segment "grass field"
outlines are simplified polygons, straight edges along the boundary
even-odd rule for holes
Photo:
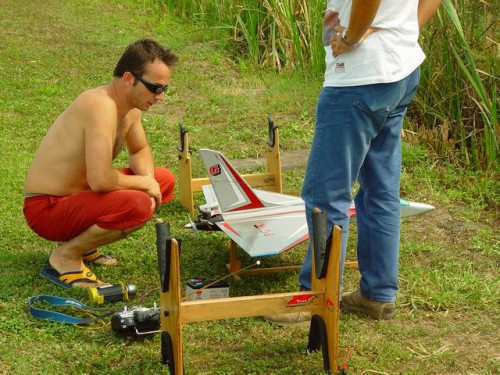
[[[229,159],[262,158],[267,138],[266,115],[271,114],[280,128],[282,151],[307,150],[312,138],[316,98],[322,82],[294,72],[278,73],[254,67],[248,60],[233,60],[225,52],[229,43],[217,29],[206,29],[148,9],[147,2],[88,0],[48,0],[40,4],[25,0],[1,0],[0,7],[0,137],[2,148],[0,179],[2,188],[0,238],[0,374],[147,374],[168,373],[161,364],[159,335],[139,340],[113,333],[109,326],[82,328],[34,319],[27,312],[27,297],[39,294],[73,297],[89,303],[85,291],[59,289],[37,275],[55,244],[39,238],[26,226],[22,212],[24,178],[35,150],[52,121],[82,90],[109,82],[115,64],[127,44],[139,38],[151,37],[173,48],[180,58],[167,99],[144,115],[144,124],[158,164],[177,172],[178,125],[181,121],[189,132],[195,177],[203,177],[197,149],[209,147],[221,150]],[[349,374],[374,373],[401,374],[496,374],[500,372],[499,324],[500,308],[499,275],[500,255],[499,174],[457,169],[421,145],[405,143],[401,195],[407,199],[435,204],[435,212],[402,222],[400,285],[397,316],[393,321],[374,321],[357,314],[341,314],[340,341],[340,363],[349,362]],[[306,354],[308,328],[275,328],[257,317],[186,325],[183,331],[186,374],[322,374],[321,353]],[[182,228],[189,216],[177,201],[163,207],[157,216],[170,223],[173,235],[182,239],[181,271],[183,280],[197,276],[216,278],[226,276],[228,239],[218,233],[203,233],[198,239]],[[101,280],[136,284],[140,295],[158,286],[158,278],[154,226],[152,222],[132,237],[102,249],[120,259],[116,267],[94,267]],[[296,273],[281,273],[273,275],[244,277],[241,282],[231,282],[231,296],[292,291],[297,289]],[[306,247],[302,244],[281,256],[263,260],[265,266],[300,264]],[[284,192],[298,195],[303,177],[303,168],[283,172]],[[345,290],[355,289],[359,275],[350,269],[345,274]],[[158,292],[153,292],[140,303],[148,307],[159,301]],[[244,266],[255,261],[239,252]],[[355,231],[352,227],[350,249],[354,249]],[[115,163],[123,166],[126,159],[124,154]],[[202,203],[202,196],[196,196],[197,204]]]

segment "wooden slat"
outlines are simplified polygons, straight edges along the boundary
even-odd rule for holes
[[[249,185],[253,187],[260,187],[273,186],[275,182],[275,176],[269,173],[259,173],[257,174],[243,174],[242,176]],[[198,192],[202,191],[202,186],[211,184],[209,178],[196,178],[191,180],[191,187],[193,192]]]
[[[323,293],[299,292],[293,293],[286,293],[226,298],[181,302],[181,312],[182,324],[187,323],[232,318],[247,317],[305,311],[319,311],[323,303]],[[295,296],[306,296],[314,294],[309,303],[305,305],[295,305],[292,307],[287,307],[287,303]]]
[[[170,265],[169,289],[168,293],[160,293],[160,309],[161,313],[160,317],[161,331],[169,333],[172,341],[172,345],[175,369],[175,375],[183,375],[183,369],[182,335],[181,324],[181,312],[179,311],[181,296],[180,280],[179,275],[180,271],[179,260],[179,251],[178,242],[173,238],[171,248],[166,250],[171,252],[170,259]],[[166,315],[164,312],[168,312]]]
[[[241,272],[243,274],[253,275],[264,274],[279,272],[281,272],[300,271],[300,270],[302,266],[298,265],[293,265],[295,266],[284,266],[276,267],[262,268],[246,270]]]
[[[179,151],[178,158],[178,183],[179,187],[178,191],[179,199],[180,203],[192,214],[194,211],[193,194],[192,183],[191,185],[192,178],[192,174],[191,159],[189,151],[189,140],[187,132],[182,135],[183,139],[183,143],[184,147],[182,151]]]
[[[344,267],[348,269],[356,269],[360,268],[358,266],[358,262],[356,261],[345,261]]]

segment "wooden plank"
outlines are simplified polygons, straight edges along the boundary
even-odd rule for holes
[[[274,175],[269,173],[259,173],[255,174],[243,174],[242,176],[249,185],[253,187],[265,187],[274,185],[276,180]],[[191,180],[191,188],[193,192],[202,192],[202,185],[209,185],[210,183],[209,178],[196,178]]]
[[[237,243],[232,240],[230,240],[230,259],[228,264],[226,264],[226,265],[234,280],[239,282],[241,279],[239,275],[239,271],[242,269],[242,265],[240,260],[238,260],[237,253]]]
[[[160,317],[161,331],[169,333],[172,341],[172,346],[175,371],[175,375],[183,375],[183,369],[182,336],[181,323],[181,310],[180,312],[181,300],[179,253],[178,242],[174,239],[171,240],[171,248],[166,250],[170,252],[170,275],[168,283],[169,287],[168,292],[160,294],[160,309],[161,313]]]
[[[243,274],[253,275],[264,274],[279,272],[283,272],[300,271],[300,270],[302,266],[298,265],[294,265],[296,266],[284,266],[276,267],[262,268],[247,270],[240,272]]]
[[[360,268],[358,266],[358,262],[356,261],[345,261],[344,267],[348,269],[356,269]]]
[[[323,304],[323,294],[307,291],[305,292],[284,293],[274,294],[237,297],[181,302],[181,310],[182,324],[187,323],[223,319],[280,314],[292,312],[309,311],[318,312]],[[292,299],[301,297],[309,303],[291,305],[289,304]]]
[[[339,301],[340,297],[339,293],[340,283],[341,249],[342,243],[341,242],[342,229],[338,226],[332,227],[332,239],[326,273],[324,278],[320,279],[316,278],[315,264],[314,257],[312,263],[312,274],[311,285],[313,290],[318,291],[324,291],[324,304],[319,314],[325,323],[327,339],[327,350],[330,368],[324,370],[329,370],[336,374],[338,370],[338,362],[339,350],[338,346],[339,328],[339,314],[340,306]]]
[[[326,274],[325,305],[323,312],[323,318],[325,322],[328,336],[328,354],[330,361],[330,369],[335,374],[338,370],[339,347],[338,349],[339,338],[340,297],[341,262],[342,236],[342,229],[338,226],[334,226],[332,233],[332,238],[329,261]]]
[[[192,174],[191,159],[189,151],[189,143],[188,134],[186,131],[184,134],[180,133],[183,139],[182,143],[184,147],[178,154],[178,185],[179,187],[178,192],[179,200],[182,206],[186,208],[190,214],[194,213],[193,195],[192,180]]]
[[[267,148],[266,159],[266,169],[267,173],[274,177],[273,181],[272,186],[269,190],[279,193],[282,193],[282,186],[281,171],[282,169],[280,152],[279,145],[279,127],[274,127],[276,128],[269,130],[275,133],[273,135],[274,141],[274,145],[271,147],[269,144]]]

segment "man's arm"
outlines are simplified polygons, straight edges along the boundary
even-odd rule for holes
[[[154,177],[154,159],[146,137],[145,132],[140,121],[140,117],[138,117],[131,126],[125,138],[129,154],[129,167],[131,168],[135,175],[148,176]]]
[[[422,29],[423,27],[427,22],[434,14],[437,10],[441,3],[441,0],[420,0],[418,6],[418,20],[419,28]]]
[[[139,115],[130,128],[125,138],[129,154],[129,166],[136,176],[146,176],[155,188],[156,189],[148,191],[149,196],[155,200],[155,208],[156,210],[160,209],[162,196],[161,197],[160,186],[154,178],[154,163],[153,154],[147,140]]]
[[[382,0],[353,0],[352,3],[350,16],[347,33],[345,36],[346,41],[353,44],[360,42],[367,32],[374,20]]]
[[[85,161],[87,182],[92,191],[105,192],[128,189],[144,191],[158,203],[161,202],[161,194],[159,186],[153,175],[153,168],[146,170],[152,176],[134,175],[126,175],[119,172],[112,167],[113,149],[116,138],[116,106],[112,103],[108,103],[98,98],[97,99],[91,98],[89,103],[83,107],[88,109],[84,119],[85,147]]]
[[[129,166],[136,176],[145,176],[150,179],[155,188],[154,193],[152,190],[148,193],[155,201],[155,211],[160,208],[162,198],[158,182],[154,178],[154,160],[151,149],[150,149],[144,129],[141,123],[141,116],[140,111],[136,111],[133,123],[129,129],[125,138],[129,154]]]

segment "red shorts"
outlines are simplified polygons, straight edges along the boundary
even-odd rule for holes
[[[151,208],[151,199],[146,193],[136,190],[119,190],[106,193],[100,193],[92,191],[85,191],[66,196],[37,195],[25,198],[23,211],[28,224],[33,231],[47,240],[64,242],[70,240],[90,227],[95,224],[104,229],[111,230],[122,230],[143,224],[153,216]],[[171,171],[158,167],[154,169],[155,178],[159,184],[162,195],[162,204],[171,201],[173,197],[175,178]],[[132,171],[128,168],[119,170],[124,174],[133,175]]]

